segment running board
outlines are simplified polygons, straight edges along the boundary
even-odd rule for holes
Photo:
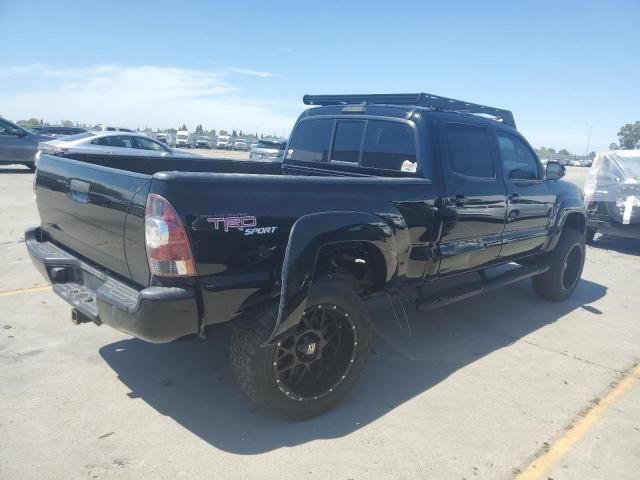
[[[417,299],[416,304],[418,310],[431,310],[455,303],[477,295],[491,291],[520,281],[544,273],[549,269],[549,265],[527,265],[510,270],[495,277],[491,278],[486,277],[481,270],[480,274],[482,281],[457,286],[446,290],[437,295]]]

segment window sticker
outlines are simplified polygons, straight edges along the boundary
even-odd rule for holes
[[[402,164],[401,169],[402,172],[406,172],[415,173],[417,170],[417,163],[409,160],[405,160]]]

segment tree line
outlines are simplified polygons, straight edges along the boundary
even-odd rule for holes
[[[198,124],[193,132],[197,135],[204,136],[228,135],[235,137],[271,138],[276,137],[275,133],[274,135],[254,134],[240,130],[238,131],[234,129],[230,133],[224,129],[217,131],[213,129],[208,130],[204,129],[202,124]],[[51,124],[40,119],[34,118],[30,118],[26,120],[18,120],[15,124],[25,127],[47,126]],[[68,120],[62,120],[56,125],[61,125],[67,127],[73,127],[92,128],[96,126]],[[164,132],[175,135],[180,130],[189,130],[186,124],[184,122],[180,128],[157,129],[156,133]],[[139,128],[135,131],[141,131]],[[143,131],[149,131],[147,128]]]
[[[609,146],[610,150],[624,149],[626,150],[640,148],[640,121],[636,121],[635,123],[628,123],[622,126],[617,134],[618,138],[618,144],[612,142]]]
[[[582,154],[578,155],[570,152],[566,149],[557,150],[552,147],[548,147],[542,146],[542,147],[535,149],[539,157],[544,158],[570,157],[585,157]],[[593,151],[588,154],[588,158],[594,159],[597,154]]]

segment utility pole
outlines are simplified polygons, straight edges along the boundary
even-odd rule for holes
[[[590,126],[589,129],[587,144],[586,153],[586,159],[590,158],[589,157],[590,138],[591,136],[592,130],[592,126]]]

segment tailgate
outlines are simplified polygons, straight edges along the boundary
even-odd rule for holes
[[[143,174],[43,154],[39,161],[36,176],[36,200],[41,220],[41,226],[51,240],[79,254],[99,266],[142,285],[147,285],[149,276],[144,243],[144,204],[149,189],[151,177]]]

